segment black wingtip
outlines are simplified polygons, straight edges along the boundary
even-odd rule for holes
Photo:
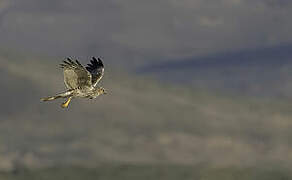
[[[73,65],[75,65],[75,62],[69,57],[67,57],[67,60],[68,64]]]
[[[86,69],[91,71],[92,70],[99,68],[97,67],[102,67],[103,69],[104,66],[100,58],[95,58],[94,55],[91,59],[89,65],[88,63]]]
[[[101,57],[100,59],[98,56],[97,60],[93,55],[92,60],[92,61],[99,62],[97,63],[102,63]]]
[[[93,60],[96,65],[104,67],[102,66],[104,66],[102,61],[101,58],[97,58],[97,59],[94,57],[92,57]]]
[[[76,58],[75,62],[76,60],[77,65],[82,66],[82,65]]]
[[[64,60],[63,63],[66,65],[70,65],[70,63],[69,62]]]

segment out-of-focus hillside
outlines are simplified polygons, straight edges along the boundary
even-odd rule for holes
[[[175,180],[179,179],[188,180],[235,180],[259,180],[257,179],[270,180],[281,179],[288,180],[292,178],[288,169],[270,168],[238,168],[234,167],[224,168],[212,168],[200,165],[199,166],[185,165],[144,165],[122,164],[104,164],[95,168],[69,167],[64,167],[58,168],[58,167],[35,170],[20,170],[13,173],[0,173],[1,180],[29,180],[33,179],[50,180],[50,179],[59,180],[67,179],[74,180],[84,179],[89,180],[110,180],[118,179],[133,180],[137,179],[144,180],[152,179],[167,180]]]
[[[174,82],[195,87],[208,88],[215,89],[222,92],[227,92],[239,95],[258,96],[269,96],[285,98],[291,97],[292,83],[292,60],[292,44],[284,44],[282,45],[249,49],[232,52],[225,52],[198,57],[194,57],[182,60],[182,59],[173,60],[172,62],[167,61],[162,63],[151,64],[140,69],[139,71],[144,73],[149,74],[169,82]]]
[[[0,81],[1,85],[0,118],[0,171],[12,171],[23,167],[31,169],[54,166],[77,166],[94,167],[104,163],[157,164],[167,164],[194,165],[204,164],[210,167],[291,167],[292,157],[291,129],[292,125],[292,112],[289,100],[284,100],[230,96],[216,93],[164,84],[160,84],[156,81],[140,76],[134,76],[123,73],[118,73],[110,67],[106,67],[106,72],[102,84],[110,93],[95,100],[74,99],[69,109],[60,109],[60,101],[41,103],[40,98],[64,90],[62,72],[58,67],[60,60],[24,57],[2,56],[0,60]],[[83,65],[87,62],[83,60]]]

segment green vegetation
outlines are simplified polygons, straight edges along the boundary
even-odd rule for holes
[[[276,180],[274,179],[283,180],[287,180],[292,178],[291,173],[287,170],[281,170],[254,168],[208,168],[197,166],[159,165],[111,165],[107,164],[96,168],[66,167],[37,170],[32,171],[26,170],[20,170],[13,173],[0,173],[0,180],[5,180],[66,180],[64,179],[77,180],[83,179],[90,180],[109,180],[113,179],[126,180],[137,180],[135,179],[144,180],[154,179],[165,180],[175,180],[179,179],[186,180],[236,180]]]

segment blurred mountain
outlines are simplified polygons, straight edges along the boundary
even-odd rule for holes
[[[198,88],[206,88],[215,89],[224,92],[229,92],[238,93],[243,95],[291,97],[292,83],[292,44],[283,44],[284,45],[249,50],[245,50],[234,52],[229,52],[182,60],[174,60],[170,62],[161,63],[148,65],[138,70],[141,73],[151,74],[165,81],[180,83],[187,85],[191,85]]]
[[[221,94],[210,91],[161,83],[145,76],[122,73],[107,67],[102,84],[110,93],[94,100],[74,99],[68,110],[60,108],[61,101],[46,103],[41,103],[39,99],[44,96],[50,95],[64,90],[62,71],[58,68],[57,61],[49,58],[18,56],[13,54],[0,57],[0,81],[1,85],[0,118],[0,171],[12,171],[21,167],[32,168],[38,168],[52,166],[64,166],[73,165],[90,167],[111,162],[137,164],[183,164],[192,165],[205,164],[209,167],[291,167],[292,158],[291,153],[292,145],[290,140],[292,136],[291,129],[292,125],[291,120],[292,116],[290,102],[287,100],[271,98],[259,98]]]

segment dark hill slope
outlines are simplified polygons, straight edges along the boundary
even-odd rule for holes
[[[209,88],[221,91],[233,92],[248,95],[285,96],[283,97],[291,96],[292,68],[292,44],[286,44],[280,46],[234,52],[224,53],[201,57],[182,60],[176,60],[169,62],[149,65],[138,70],[141,73],[151,74],[164,80],[171,82],[182,83],[198,87]]]

